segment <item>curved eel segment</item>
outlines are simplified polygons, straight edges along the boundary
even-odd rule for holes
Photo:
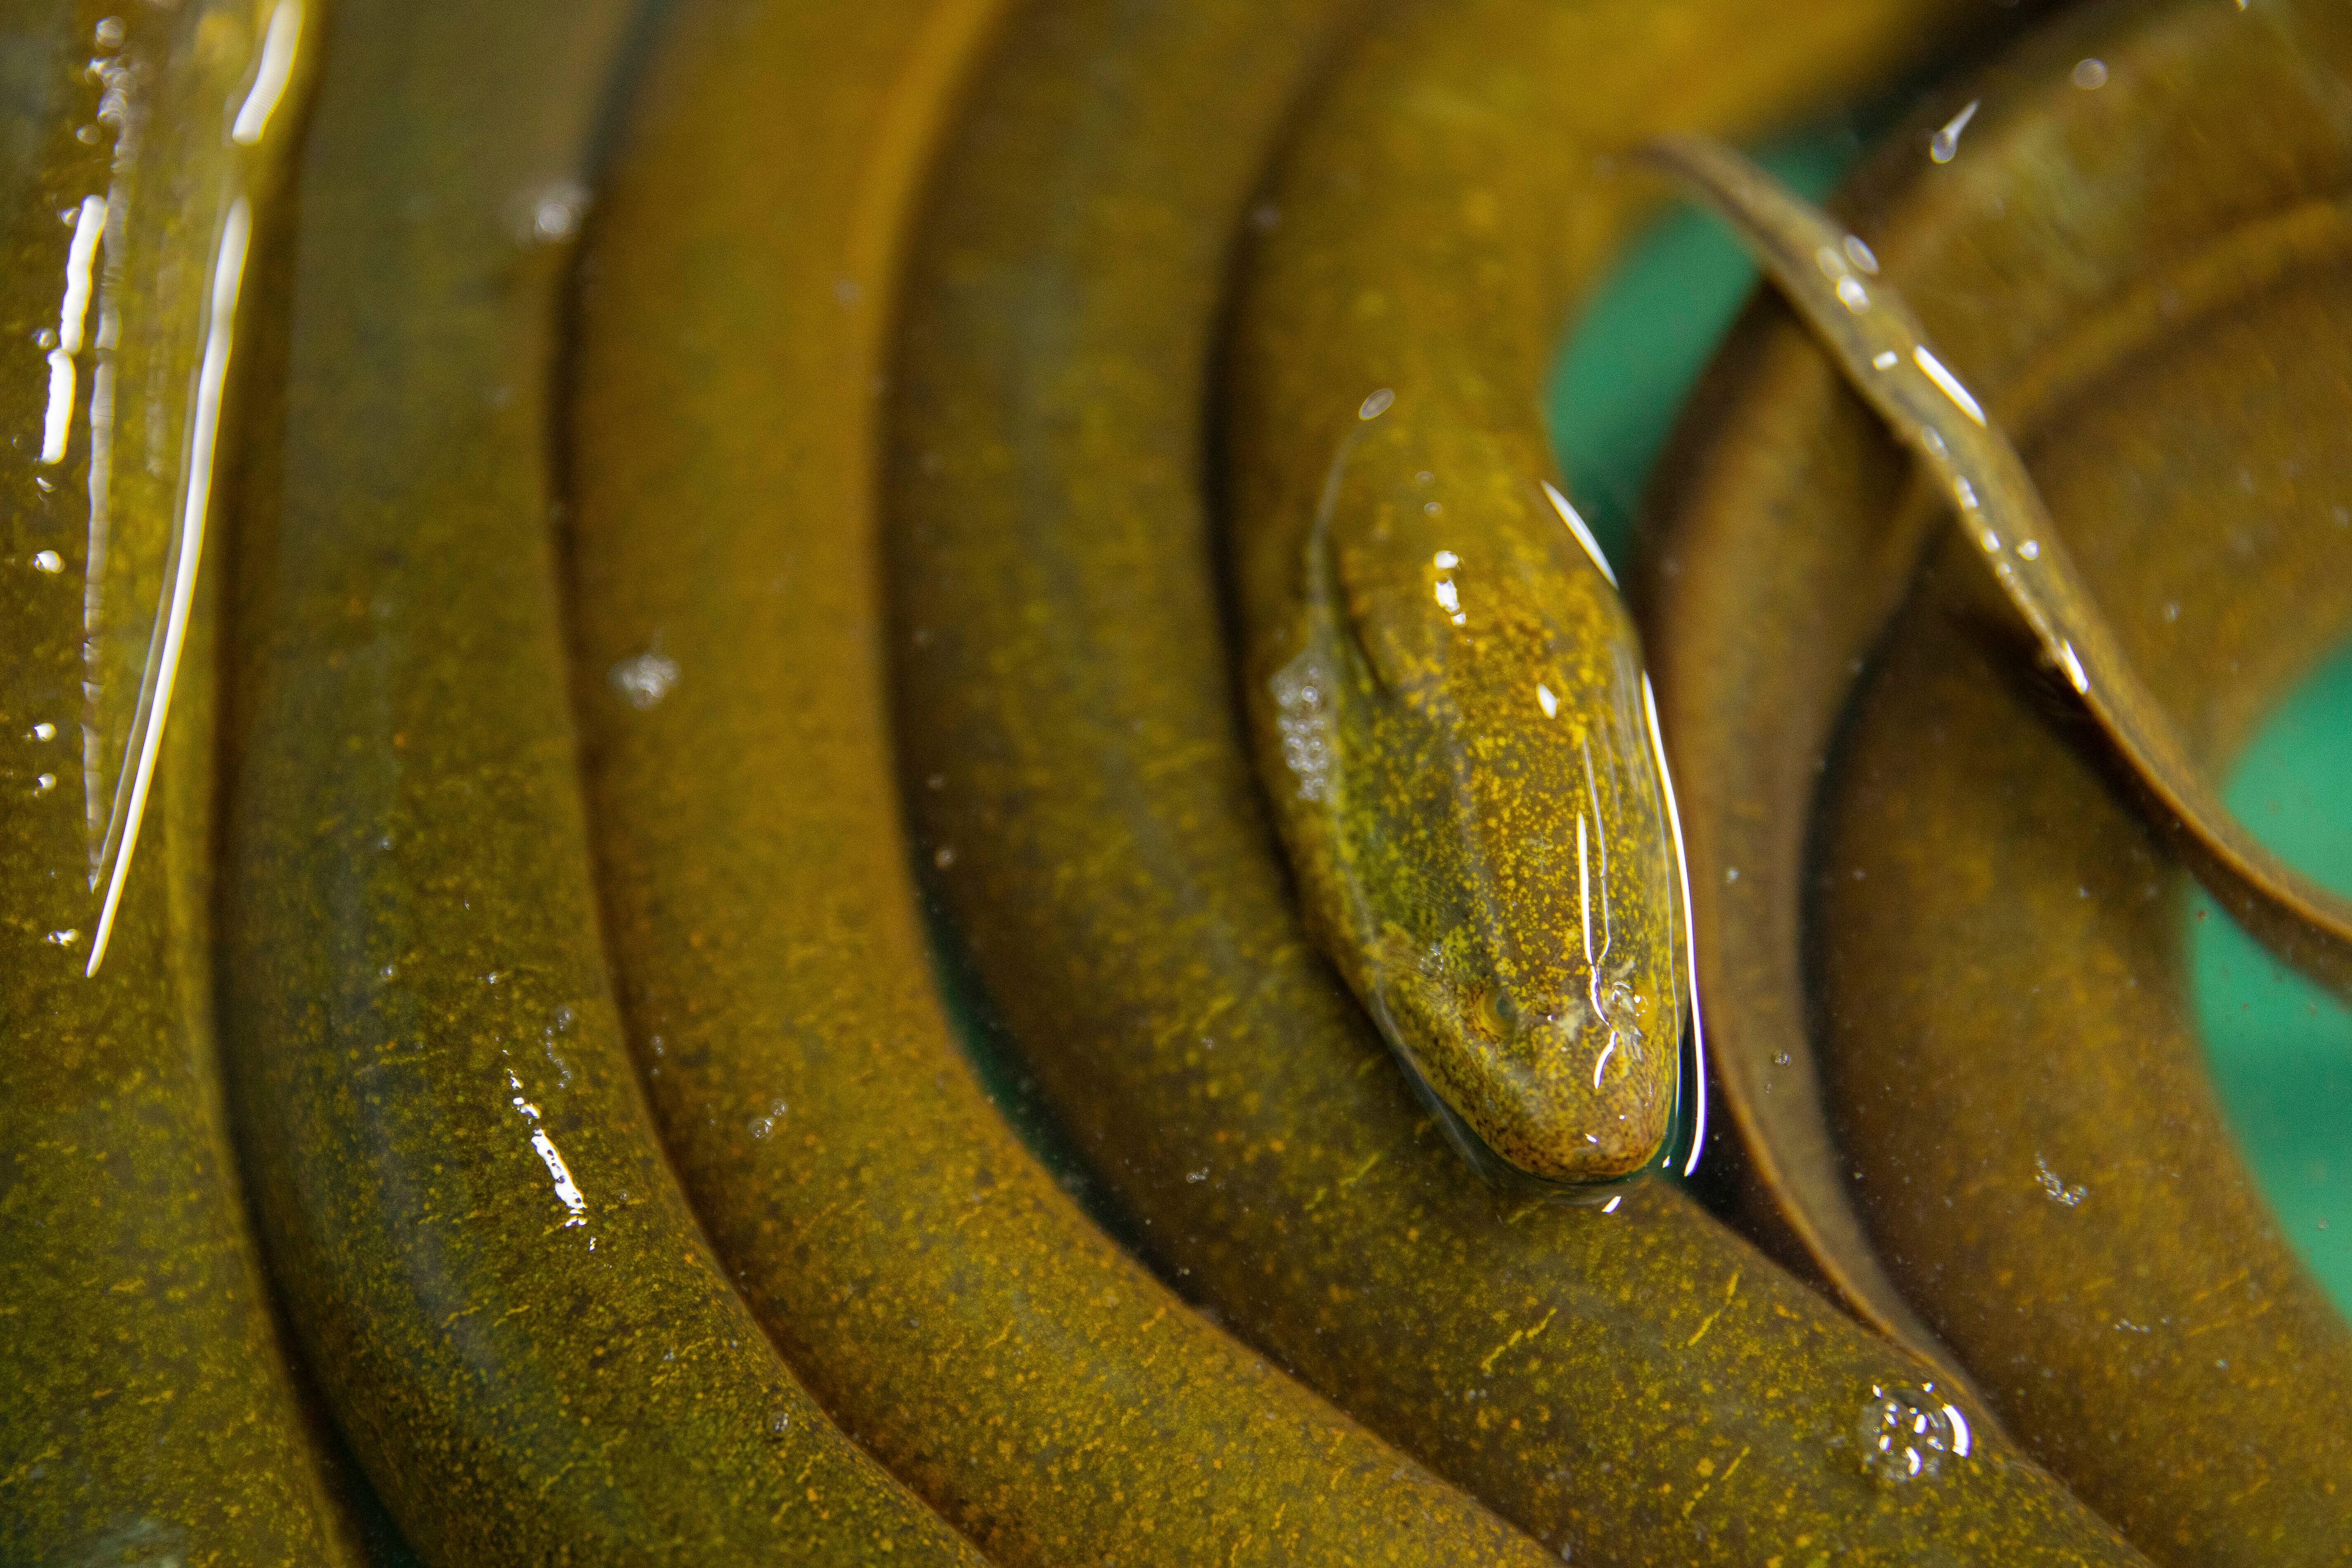
[[[2282,956],[2340,988],[2352,982],[2352,902],[2300,874],[2257,841],[2210,789],[2164,710],[2132,668],[2058,536],[2037,489],[2011,443],[1928,342],[1917,317],[1882,280],[1869,247],[1739,153],[1700,137],[1659,139],[1643,149],[1643,159],[1680,178],[1738,232],[1786,297],[1834,353],[1849,381],[1927,467],[1951,501],[1962,533],[1991,567],[2006,596],[2151,799],[2160,828],[2177,824],[2190,842],[2192,868]]]

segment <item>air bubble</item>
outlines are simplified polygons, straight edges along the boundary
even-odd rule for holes
[[[32,556],[32,563],[36,570],[45,574],[54,574],[62,571],[63,560],[59,553],[53,550],[43,550]]]
[[[1955,1412],[1927,1389],[1906,1384],[1874,1385],[1856,1426],[1864,1472],[1884,1484],[1903,1485],[1937,1477],[1948,1458],[1965,1449],[1958,1441]]]

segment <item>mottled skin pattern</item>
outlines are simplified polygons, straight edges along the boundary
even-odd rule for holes
[[[1296,529],[1293,572],[1247,605],[1267,626],[1257,661],[1280,664],[1247,687],[1260,765],[1311,928],[1468,1153],[1551,1182],[1608,1182],[1656,1163],[1675,1115],[1684,988],[1677,877],[1642,691],[1637,636],[1612,584],[1562,518],[1497,507],[1475,492],[1476,464],[1438,460],[1401,484],[1374,478],[1418,457],[1392,438],[1391,394],[1380,390],[1359,406],[1359,426],[1342,435],[1323,496]]]
[[[581,707],[613,951],[651,1100],[691,1196],[755,1310],[838,1418],[1003,1563],[1054,1568],[1115,1563],[1536,1568],[1550,1555],[1213,1328],[1099,1233],[983,1099],[938,1006],[889,763],[877,581],[877,386],[916,174],[998,6],[990,0],[844,0],[798,6],[701,0],[677,14],[602,208],[589,261],[572,418]],[[1087,143],[1119,123],[1123,105],[1092,93],[1093,63],[1139,50],[1170,71],[1218,74],[1223,122],[1265,134],[1337,5],[1192,5],[1175,10],[1044,0],[1019,12],[978,87],[950,162],[1013,136]],[[1244,14],[1255,49],[1226,48]]]
[[[2352,901],[2301,875],[2252,836],[2203,780],[2171,720],[2136,672],[2084,580],[2016,450],[1930,343],[1916,316],[1884,278],[1867,246],[1734,151],[1699,138],[1667,138],[1644,150],[1644,159],[1674,173],[1740,234],[1776,284],[1837,357],[1850,384],[1870,402],[1950,500],[1961,537],[1979,551],[2050,667],[2066,679],[2135,775],[2159,825],[2189,837],[2199,851],[2192,864],[2210,876],[2218,897],[2257,916],[2256,928],[2288,957],[2341,987],[2352,978]]]
[[[894,425],[892,564],[903,775],[941,895],[1051,1103],[1180,1283],[1316,1387],[1578,1563],[1794,1568],[1821,1563],[2127,1564],[2140,1559],[2012,1447],[1984,1434],[1930,1480],[1875,1479],[1859,1456],[1882,1389],[1927,1402],[1929,1372],[1837,1313],[1663,1183],[1645,1184],[1607,1208],[1501,1195],[1469,1176],[1303,928],[1235,713],[1203,486],[1205,384],[1230,242],[1252,208],[1252,150],[1198,130],[1218,117],[1219,82],[1108,60],[1095,77],[1127,96],[1123,135],[1093,138],[1045,160],[1028,138],[969,143],[914,262]],[[1535,86],[1572,79],[1582,96],[1604,95],[1618,67],[1691,89],[1744,54],[1705,34],[1681,48],[1622,57],[1602,47],[1658,8],[1491,3],[1386,11],[1328,88],[1365,144],[1423,150],[1458,211],[1462,171],[1509,171],[1547,146]],[[1410,302],[1437,333],[1457,325],[1464,283],[1517,296],[1549,234],[1518,235],[1507,253],[1457,229]],[[1777,41],[1822,37],[1801,24],[1822,16],[1876,46],[1835,57],[1855,72],[1929,42],[1928,13],[1910,7],[1753,14]],[[1530,371],[1517,438],[1517,477],[1540,473]],[[1293,452],[1318,484],[1337,444],[1316,440]],[[1465,102],[1522,106],[1492,118],[1454,112]],[[1331,405],[1344,431],[1363,392]]]
[[[1923,544],[1949,530],[1938,496],[1890,504],[1898,451],[1800,322],[1769,306],[1722,363],[1652,562],[1661,703],[1678,755],[1693,759],[1685,803],[1711,997],[1710,1040],[1785,1204],[1808,1223],[1860,1209],[1900,1286],[1972,1368],[2013,1433],[2157,1556],[2178,1564],[2340,1562],[2348,1543],[2342,1407],[2352,1374],[2346,1329],[2280,1237],[2222,1124],[2183,996],[2179,875],[2100,744],[2031,673],[2032,656],[1986,570],[1947,540],[1860,708],[1822,821],[1813,806],[1829,734]],[[2340,203],[2352,174],[2341,105],[2352,45],[2340,7],[2091,7],[1930,105],[1846,197],[1846,212],[2020,446],[2129,656],[2205,769],[2227,756],[2263,707],[2352,623],[2341,527],[2347,233]],[[1940,170],[1916,157],[1930,130],[1979,98],[1958,159]],[[1822,1006],[1833,1142],[1801,1018]],[[1803,908],[1819,910],[1808,968],[1795,934]],[[2095,93],[2073,83],[2084,58],[2108,68]]]
[[[224,134],[250,79],[268,5],[213,0],[179,7],[22,3],[0,6],[1,321],[11,353],[0,396],[9,498],[0,522],[0,1562],[37,1565],[165,1562],[297,1568],[356,1561],[273,1324],[221,1108],[211,1016],[212,603],[218,552],[195,577],[190,633],[104,963],[87,974],[101,899],[91,879],[125,759],[189,479],[193,377],[208,336],[209,286],[224,215],[239,195],[267,211],[298,132],[310,70],[304,50],[261,142],[239,148]],[[52,377],[47,350],[76,371],[58,460],[42,462]],[[91,289],[79,312],[65,297],[77,232],[86,226]],[[117,461],[93,473],[93,425],[110,438]],[[102,385],[156,390],[116,400],[106,418]],[[93,526],[93,484],[106,505]]]
[[[840,1434],[788,1371],[707,1247],[656,1140],[609,994],[583,823],[551,541],[551,358],[568,234],[577,220],[587,141],[631,7],[568,0],[452,4],[355,7],[337,19],[303,166],[289,276],[271,280],[289,316],[273,399],[259,408],[240,563],[226,898],[226,1031],[241,1140],[288,1310],[344,1432],[418,1553],[431,1564],[978,1563],[978,1554]]]

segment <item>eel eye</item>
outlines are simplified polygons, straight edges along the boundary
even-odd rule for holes
[[[1514,999],[1500,985],[1488,985],[1478,989],[1473,1003],[1473,1021],[1481,1033],[1490,1038],[1501,1038],[1515,1033],[1522,1021],[1522,1011]]]

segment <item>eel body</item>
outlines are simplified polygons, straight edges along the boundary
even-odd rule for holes
[[[11,478],[0,521],[0,1559],[12,1563],[228,1562],[270,1568],[356,1561],[323,1448],[302,1407],[268,1300],[223,1108],[211,1008],[215,589],[221,580],[222,416],[246,376],[251,263],[299,135],[322,15],[317,5],[204,0],[174,7],[16,3],[0,8],[5,113],[0,115],[0,310],[9,357],[0,404]]]
[[[2174,838],[2146,826],[2106,743],[2018,657],[2017,617],[1966,540],[1949,537],[1943,493],[1904,487],[1907,456],[1777,299],[1754,313],[1716,368],[1667,472],[1642,574],[1663,714],[1683,773],[1715,1062],[1770,1201],[1858,1310],[1880,1321],[1924,1315],[2022,1442],[2160,1560],[2186,1563],[2335,1561],[2344,1541],[2340,1432],[2315,1417],[2352,1378],[2344,1328],[2278,1236],[2218,1113],[2183,1004]],[[2323,343],[2339,342],[2351,152],[2340,111],[2352,37],[2334,6],[2085,6],[1932,101],[1851,184],[1840,207],[2024,456],[2135,665],[2206,768],[2346,622],[2334,498],[2308,476],[2339,471]],[[1940,162],[1935,132],[1974,103],[1956,155]],[[1887,666],[1856,689],[1874,646]],[[1938,542],[1924,588],[1914,567]]]
[[[1302,924],[1234,710],[1215,579],[1202,413],[1234,237],[1310,221],[1288,184],[1255,197],[1257,151],[1198,132],[1218,117],[1219,85],[1163,76],[1131,59],[1103,62],[1096,79],[1132,94],[1122,128],[1041,160],[1027,141],[968,142],[949,163],[913,269],[894,398],[890,552],[902,774],[942,900],[1043,1090],[1150,1251],[1192,1295],[1333,1400],[1573,1560],[1628,1564],[1798,1563],[1867,1552],[1882,1563],[2127,1563],[2138,1556],[1995,1433],[1983,1431],[1937,1373],[1851,1323],[1662,1182],[1590,1207],[1503,1194],[1471,1178]],[[1454,282],[1410,300],[1434,340],[1528,296],[1545,301],[1493,335],[1515,343],[1556,310],[1552,214],[1464,177],[1577,174],[1542,162],[1557,117],[1581,115],[1602,61],[1666,98],[1745,54],[1717,34],[1658,37],[1659,7],[1490,2],[1384,9],[1328,78],[1290,157],[1317,160],[1333,190],[1441,201],[1447,225],[1398,222],[1405,270]],[[1754,10],[1739,37],[1801,100],[1872,77],[1936,40],[1932,7]],[[1533,395],[1540,353],[1524,347],[1526,396],[1498,399],[1517,457],[1497,489],[1544,472]],[[1407,382],[1350,375],[1353,395],[1309,399],[1344,434],[1370,391]],[[1337,441],[1293,443],[1311,502]],[[1419,244],[1465,246],[1426,273]],[[1466,228],[1465,211],[1526,228]]]
[[[980,1554],[839,1431],[786,1367],[711,1251],[669,1165],[641,1094],[610,991],[580,787],[553,553],[554,351],[567,259],[583,219],[601,106],[636,17],[626,0],[527,0],[494,6],[356,6],[337,19],[302,167],[287,275],[270,280],[287,312],[272,396],[255,405],[236,594],[224,1017],[239,1137],[286,1309],[343,1433],[410,1542],[434,1568],[476,1563],[979,1563]]]
[[[1174,73],[1219,73],[1225,129],[1269,121],[1342,7],[1318,0],[1140,9],[1043,0],[997,26],[994,0],[839,0],[795,6],[698,0],[678,10],[638,103],[591,243],[572,409],[574,583],[591,808],[616,972],[641,1069],[670,1152],[719,1253],[780,1346],[843,1424],[1001,1563],[1067,1568],[1104,1563],[1532,1568],[1549,1554],[1220,1332],[1108,1240],[1019,1142],[965,1066],[937,999],[888,752],[875,474],[898,261],[941,120],[964,101],[958,142],[1090,141],[1118,105],[1070,115],[1100,63],[1138,52]]]

